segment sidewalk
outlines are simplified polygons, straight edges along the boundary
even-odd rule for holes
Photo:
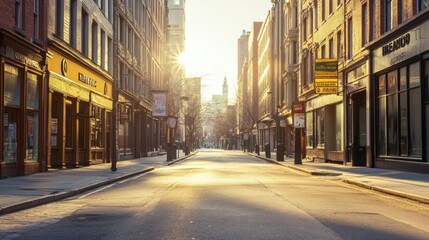
[[[294,164],[294,158],[286,158],[280,162],[276,161],[276,153],[271,151],[271,158],[265,158],[265,152],[261,152],[259,156],[254,153],[248,153],[249,155],[296,170],[312,175],[325,176],[334,176],[342,180],[340,181],[373,190],[389,194],[394,196],[401,197],[424,203],[429,204],[429,174],[423,174],[391,170],[387,169],[362,167],[354,167],[350,165],[346,165],[330,163],[317,163],[303,160],[301,164]]]
[[[57,170],[50,170],[50,171],[26,176],[22,176],[5,179],[0,180],[0,215],[6,214],[62,199],[121,180],[143,173],[151,171],[156,167],[173,164],[195,154],[195,152],[186,156],[181,153],[178,159],[168,162],[166,161],[167,156],[163,155],[152,157],[147,157],[129,160],[118,161],[117,165],[118,171],[112,172],[110,163],[106,163],[71,169]]]

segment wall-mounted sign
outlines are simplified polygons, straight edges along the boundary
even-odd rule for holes
[[[316,59],[315,64],[315,94],[334,94],[338,93],[338,59]]]

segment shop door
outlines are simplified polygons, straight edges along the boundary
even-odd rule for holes
[[[351,95],[352,105],[351,109],[352,111],[352,145],[351,143],[352,165],[355,166],[366,166],[366,136],[367,132],[366,119],[366,95],[365,91],[364,91]]]

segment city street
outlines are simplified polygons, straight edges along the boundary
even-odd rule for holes
[[[429,206],[367,190],[343,183],[335,175],[313,176],[269,163],[237,151],[227,151],[212,149],[203,149],[193,156],[176,164],[157,168],[153,171],[145,173],[57,202],[5,215],[0,216],[0,239],[50,240],[57,239],[69,240],[157,239],[346,239],[429,239]]]

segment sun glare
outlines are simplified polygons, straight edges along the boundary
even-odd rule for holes
[[[178,57],[178,62],[182,65],[186,67],[188,63],[188,61],[187,57],[185,53],[181,53]]]

